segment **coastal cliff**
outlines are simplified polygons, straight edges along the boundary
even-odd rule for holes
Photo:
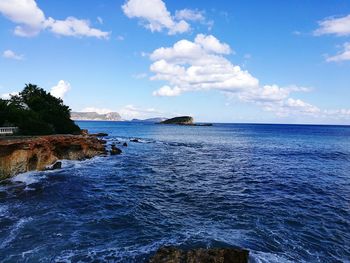
[[[104,142],[93,136],[69,135],[52,135],[48,136],[11,138],[10,139],[4,138],[0,139],[0,180],[9,178],[19,173],[35,170],[45,170],[49,166],[53,164],[58,160],[64,159],[73,160],[80,160],[104,154],[106,153]]]

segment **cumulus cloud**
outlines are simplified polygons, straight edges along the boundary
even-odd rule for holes
[[[85,37],[108,38],[110,34],[109,32],[105,32],[91,27],[89,21],[78,19],[73,17],[69,17],[64,20],[56,20],[50,17],[46,18],[44,13],[38,6],[35,0],[0,0],[0,13],[13,22],[17,24],[14,31],[14,35],[25,37],[32,37],[37,35],[44,30],[48,30],[58,35],[81,37]]]
[[[150,70],[154,75],[149,79],[164,81],[168,83],[152,93],[155,96],[178,96],[186,92],[193,91],[217,90],[222,92],[230,99],[237,99],[243,102],[251,103],[257,105],[266,111],[272,112],[279,116],[285,117],[290,115],[301,116],[305,115],[313,117],[331,116],[335,117],[341,112],[344,117],[349,112],[345,110],[326,111],[321,109],[316,106],[297,98],[292,98],[292,93],[301,92],[311,92],[310,88],[293,85],[282,87],[275,85],[260,85],[259,80],[246,71],[231,62],[224,56],[233,52],[231,48],[228,44],[222,42],[213,36],[208,36],[200,34],[196,36],[194,41],[184,40],[180,40],[170,47],[162,47],[153,51],[149,56],[152,61]]]
[[[71,88],[71,84],[63,80],[60,80],[56,86],[52,87],[50,92],[52,96],[63,99],[65,95]]]
[[[347,42],[343,44],[343,50],[336,55],[328,57],[326,59],[327,62],[337,62],[350,60],[350,42]]]
[[[164,29],[168,29],[168,34],[172,35],[174,34],[186,32],[190,30],[190,26],[185,20],[181,20],[177,21],[172,17],[170,13],[167,9],[165,3],[161,0],[146,0],[148,1],[140,0],[128,0],[122,7],[124,14],[130,18],[139,18],[142,22],[145,27],[153,32],[159,32]]]
[[[153,92],[153,96],[166,96],[170,97],[173,96],[177,96],[181,94],[181,89],[177,87],[172,88],[166,85],[165,85],[158,90]]]
[[[123,6],[122,4],[122,9],[125,15],[130,18],[138,18],[143,26],[153,32],[160,32],[167,29],[169,35],[187,32],[191,30],[190,22],[199,22],[202,24],[207,25],[210,29],[213,25],[213,21],[206,21],[203,11],[194,10],[188,9],[179,10],[175,11],[175,15],[172,15],[168,10],[163,0],[149,0],[145,1],[141,0],[127,0]]]
[[[318,22],[319,26],[319,28],[314,31],[314,35],[319,36],[321,35],[332,34],[339,36],[346,36],[350,35],[350,15],[348,15],[344,17],[334,18],[329,18]]]
[[[5,50],[3,53],[3,57],[9,59],[19,60],[23,60],[24,58],[24,56],[22,55],[16,54],[14,51],[10,50]]]
[[[155,74],[150,78],[153,80],[161,80],[166,81],[170,84],[160,89],[152,94],[159,96],[174,96],[187,91],[204,90],[215,89],[225,91],[237,92],[243,89],[256,88],[258,85],[258,80],[238,66],[233,64],[222,55],[232,52],[230,46],[221,42],[213,36],[207,36],[200,34],[196,37],[194,42],[187,40],[181,40],[177,42],[171,47],[166,48],[162,47],[157,49],[151,53],[150,57],[153,62],[149,69]]]

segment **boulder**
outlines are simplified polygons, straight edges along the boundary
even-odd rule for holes
[[[123,144],[124,147],[127,147],[128,145],[125,141]]]
[[[122,151],[113,144],[112,144],[110,152],[111,155],[118,155],[122,153]]]
[[[243,249],[231,248],[218,248],[204,249],[202,248],[185,251],[181,249],[173,247],[164,247],[159,249],[153,257],[149,261],[149,263],[247,263],[249,256],[249,251]]]

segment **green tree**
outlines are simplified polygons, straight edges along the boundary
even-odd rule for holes
[[[0,100],[0,126],[7,122],[17,126],[18,126],[21,134],[32,135],[55,134],[75,134],[80,132],[80,128],[70,119],[70,109],[68,106],[64,105],[62,100],[54,97],[49,93],[35,85],[27,84],[21,93],[15,96],[12,96],[9,101]]]

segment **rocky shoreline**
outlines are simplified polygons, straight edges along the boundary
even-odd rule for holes
[[[46,170],[49,166],[53,165],[59,160],[65,159],[70,160],[81,160],[91,158],[95,156],[107,154],[105,142],[95,136],[83,135],[47,135],[49,136],[25,137],[8,137],[0,138],[0,180],[6,179],[14,176],[17,174],[29,171],[38,170]]]

